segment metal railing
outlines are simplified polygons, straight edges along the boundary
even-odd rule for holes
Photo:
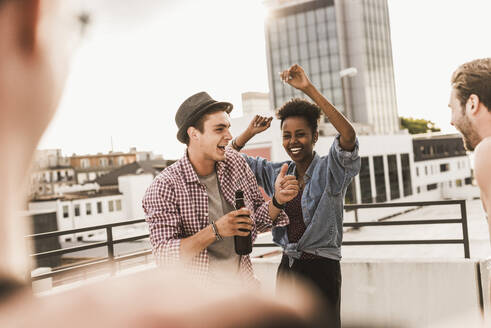
[[[26,236],[27,239],[36,240],[51,237],[58,237],[64,235],[97,230],[106,229],[106,241],[91,243],[87,245],[78,246],[38,253],[30,255],[34,259],[38,259],[55,256],[101,247],[107,247],[107,257],[85,263],[62,267],[51,272],[37,275],[29,278],[33,281],[46,278],[54,277],[58,275],[80,271],[85,271],[95,269],[102,266],[110,266],[110,274],[114,275],[116,270],[115,263],[143,256],[147,256],[151,254],[151,250],[145,250],[127,255],[115,256],[114,249],[114,245],[125,242],[129,242],[149,238],[148,234],[139,235],[126,238],[116,239],[113,238],[113,228],[116,227],[136,224],[146,222],[142,219],[77,229],[42,233]],[[463,239],[385,240],[361,241],[343,241],[342,246],[383,245],[404,245],[427,244],[463,244],[465,258],[470,258],[469,242],[467,222],[466,204],[464,200],[447,200],[445,201],[407,202],[345,205],[344,209],[348,211],[353,210],[375,208],[390,208],[397,207],[459,205],[461,217],[454,219],[433,219],[390,221],[347,222],[342,225],[345,227],[351,227],[355,228],[381,226],[445,224],[462,224]],[[277,245],[272,243],[256,243],[253,247],[277,247]]]
[[[65,266],[48,273],[40,274],[29,278],[33,281],[56,276],[62,274],[91,270],[100,267],[110,266],[111,276],[116,272],[115,263],[121,262],[127,260],[138,257],[151,255],[152,250],[145,250],[126,255],[115,256],[114,246],[121,243],[135,241],[148,238],[150,234],[144,234],[125,238],[117,239],[113,239],[113,228],[122,226],[126,226],[145,222],[144,219],[133,220],[115,223],[89,227],[76,229],[50,232],[35,234],[26,236],[26,239],[33,240],[38,240],[51,237],[59,237],[65,235],[105,229],[106,235],[106,241],[100,242],[95,242],[85,245],[71,247],[55,250],[32,254],[29,256],[34,259],[40,259],[55,256],[59,256],[70,253],[102,247],[106,247],[108,256],[103,258],[81,264],[77,264],[69,266]]]
[[[404,245],[427,244],[463,244],[465,258],[470,258],[469,240],[468,231],[466,205],[465,200],[446,200],[444,201],[408,202],[385,203],[363,204],[352,204],[344,206],[345,210],[353,210],[373,208],[391,208],[395,207],[428,206],[459,205],[461,218],[451,219],[424,219],[414,220],[392,221],[347,222],[342,227],[351,227],[355,228],[381,226],[425,225],[434,224],[462,224],[462,234],[463,238],[459,239],[427,239],[395,240],[352,241],[343,241],[342,246],[349,246],[376,245]],[[277,245],[270,243],[254,244],[255,247],[272,247]]]

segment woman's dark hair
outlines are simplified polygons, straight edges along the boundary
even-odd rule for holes
[[[289,117],[302,117],[306,119],[310,128],[311,128],[313,135],[317,130],[321,112],[320,108],[316,105],[304,99],[298,98],[294,98],[289,101],[285,103],[282,107],[277,110],[276,116],[281,122],[280,127],[282,127],[284,120]]]

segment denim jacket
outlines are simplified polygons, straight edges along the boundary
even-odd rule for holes
[[[284,249],[284,253],[290,258],[290,265],[294,264],[292,259],[299,259],[303,251],[309,253],[336,260],[341,260],[341,246],[343,234],[343,216],[344,210],[343,206],[346,190],[353,177],[359,173],[361,160],[358,155],[359,143],[357,139],[353,152],[346,151],[341,148],[339,142],[340,135],[337,134],[327,156],[321,157],[314,152],[314,157],[304,176],[305,185],[301,201],[303,217],[306,227],[306,231],[297,243],[290,243],[287,236],[287,227],[274,227],[272,231],[273,241]],[[258,183],[271,198],[274,194],[274,184],[281,167],[285,163],[289,164],[287,174],[295,174],[295,165],[294,161],[276,162],[271,162],[259,157],[255,158],[243,154],[248,164],[254,173]]]

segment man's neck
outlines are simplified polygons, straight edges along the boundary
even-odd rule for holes
[[[487,107],[485,107],[481,102],[479,110],[479,114],[476,118],[474,123],[473,121],[474,128],[481,140],[491,137],[491,116],[490,112]]]
[[[216,161],[206,158],[203,152],[190,147],[188,147],[187,152],[188,157],[194,169],[199,176],[206,176],[212,174],[215,169]]]

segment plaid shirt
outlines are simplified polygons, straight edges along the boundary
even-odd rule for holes
[[[205,186],[201,184],[187,154],[178,161],[159,174],[147,190],[143,200],[143,207],[150,232],[150,239],[158,265],[164,265],[178,264],[180,257],[180,245],[181,239],[192,236],[209,225],[208,208],[208,197]],[[251,211],[251,217],[255,223],[252,233],[252,238],[254,242],[258,232],[265,232],[272,228],[273,222],[269,216],[269,201],[265,202],[260,192],[254,175],[242,156],[230,147],[226,147],[226,160],[217,162],[216,169],[220,189],[227,203],[234,204],[235,191],[239,189],[244,190],[244,199],[246,207]],[[191,272],[206,279],[210,262],[206,248],[196,256],[187,267]],[[255,281],[250,256],[242,256],[240,260],[239,273],[241,277],[250,282]],[[287,226],[289,217],[282,211],[274,223],[275,226]]]

